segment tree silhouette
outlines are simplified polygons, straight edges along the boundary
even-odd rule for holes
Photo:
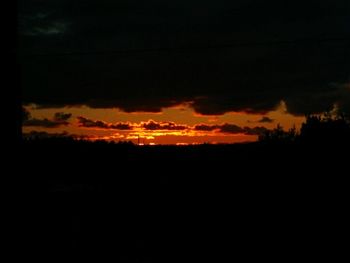
[[[300,140],[304,142],[321,143],[340,143],[349,142],[350,134],[350,122],[348,117],[344,114],[336,112],[326,112],[322,115],[310,115],[306,116],[306,122],[302,124],[300,135]]]
[[[345,114],[337,112],[326,112],[321,115],[306,115],[306,121],[302,124],[299,134],[296,129],[295,126],[287,131],[284,131],[282,126],[279,123],[275,129],[267,131],[259,137],[259,142],[270,143],[286,143],[297,142],[306,143],[329,144],[349,143],[350,139],[350,119]]]
[[[290,143],[295,141],[298,135],[298,134],[294,125],[291,129],[287,130],[289,131],[284,131],[282,125],[278,124],[276,128],[272,130],[268,130],[260,136],[259,135],[259,140],[260,142],[273,143]]]

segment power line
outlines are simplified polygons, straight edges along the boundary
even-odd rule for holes
[[[33,57],[58,56],[73,56],[77,55],[81,56],[98,55],[107,55],[130,54],[135,54],[155,52],[172,52],[181,51],[179,52],[207,50],[216,49],[226,49],[244,47],[253,47],[276,46],[289,45],[293,44],[298,45],[317,44],[329,42],[341,42],[350,41],[350,37],[344,37],[342,38],[307,38],[292,40],[269,41],[263,42],[245,42],[239,43],[218,45],[200,46],[174,47],[151,48],[135,49],[128,49],[108,50],[86,51],[77,51],[54,53],[35,53],[29,54],[21,53],[17,54],[21,57]]]

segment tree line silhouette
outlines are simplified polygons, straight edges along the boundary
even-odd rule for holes
[[[278,124],[275,129],[267,131],[259,137],[259,141],[265,143],[298,143],[315,144],[313,143],[331,144],[348,143],[350,139],[350,118],[346,114],[342,113],[325,112],[321,115],[307,115],[304,124],[303,122],[299,133],[296,129],[295,126],[287,131],[284,131],[282,126]]]

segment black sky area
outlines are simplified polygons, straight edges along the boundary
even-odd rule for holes
[[[85,105],[98,108],[118,107],[127,112],[140,111],[159,112],[162,108],[189,101],[196,112],[204,114],[222,114],[229,111],[244,111],[252,113],[265,113],[275,109],[281,100],[285,101],[289,112],[296,115],[321,112],[332,108],[335,102],[343,111],[350,112],[350,2],[346,0],[292,1],[266,1],[250,0],[238,1],[154,0],[150,1],[130,0],[117,1],[67,0],[48,1],[34,0],[19,0],[18,5],[18,57],[21,67],[21,83],[23,94],[23,103],[35,103],[45,107],[59,107],[67,105]]]

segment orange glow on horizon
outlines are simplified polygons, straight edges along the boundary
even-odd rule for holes
[[[33,107],[25,107],[30,111],[32,118],[41,119],[51,119],[56,112],[66,112],[72,114],[69,125],[52,128],[23,126],[22,128],[23,132],[28,133],[32,131],[55,133],[60,133],[65,131],[70,134],[81,135],[90,140],[125,141],[131,141],[136,144],[140,142],[146,145],[161,144],[194,144],[209,143],[213,144],[218,143],[232,143],[254,141],[258,139],[258,135],[250,135],[235,133],[227,133],[221,131],[216,127],[226,123],[238,126],[242,128],[246,127],[251,128],[262,126],[268,129],[273,129],[279,124],[288,129],[295,125],[298,130],[305,118],[293,116],[287,113],[285,106],[282,101],[280,106],[275,110],[265,115],[253,114],[249,114],[242,112],[229,112],[222,115],[212,115],[208,116],[199,114],[194,112],[189,103],[174,106],[164,109],[159,113],[126,113],[116,109],[93,109],[86,107],[68,107],[56,109],[40,109]],[[77,119],[78,115],[88,119],[93,123],[97,123],[100,125],[84,127]],[[117,123],[127,124],[130,128],[121,130],[112,125]],[[195,125],[206,125],[213,128],[206,130],[200,130],[194,129]],[[263,116],[272,121],[263,123]]]

